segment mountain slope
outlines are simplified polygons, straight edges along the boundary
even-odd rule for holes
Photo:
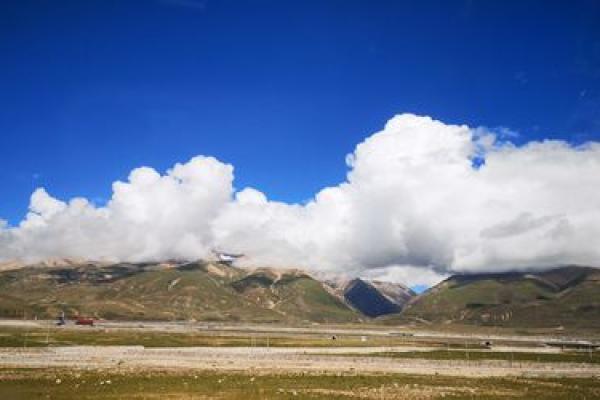
[[[412,299],[416,296],[416,293],[411,289],[403,284],[391,282],[387,282],[375,280],[367,281],[382,294],[390,300],[402,308]]]
[[[397,283],[384,282],[378,281],[370,281],[358,278],[351,280],[340,280],[336,281],[332,280],[327,282],[334,292],[350,306],[354,309],[369,317],[378,317],[384,315],[399,313],[408,301],[415,296],[414,292],[405,286]]]
[[[403,316],[408,318],[423,319],[434,322],[457,322],[484,325],[523,327],[552,327],[587,328],[600,327],[600,270],[588,267],[568,266],[542,272],[469,275],[453,276],[418,297],[405,308]]]
[[[235,289],[249,299],[266,308],[285,315],[292,315],[306,320],[320,322],[340,322],[358,320],[359,315],[324,288],[323,284],[301,271],[290,270],[286,271],[279,271],[271,269],[260,269],[231,284]]]
[[[107,319],[157,320],[274,321],[288,322],[292,321],[341,322],[356,321],[359,315],[327,292],[320,283],[307,275],[298,273],[282,273],[275,278],[275,272],[260,272],[269,278],[263,282],[260,274],[247,272],[233,267],[216,263],[195,262],[191,263],[105,264],[90,263],[54,268],[28,267],[0,272],[0,317],[28,317],[53,318],[63,311],[69,316],[86,315]],[[264,293],[256,292],[261,285],[265,288]]]
[[[150,320],[175,320],[344,323],[362,321],[367,317],[376,318],[387,324],[421,321],[515,327],[544,327],[572,329],[587,328],[600,328],[600,269],[573,266],[558,268],[544,272],[467,275],[453,276],[418,297],[403,285],[359,279],[330,281],[326,284],[301,271],[264,268],[249,271],[218,263],[204,262],[123,263],[113,264],[69,261],[46,263],[0,271],[0,317],[19,318],[54,318],[63,310],[69,317],[84,315],[105,319]]]

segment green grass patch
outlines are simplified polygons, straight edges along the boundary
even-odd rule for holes
[[[280,399],[331,399],[335,400],[356,398],[371,399],[437,399],[470,400],[475,398],[488,400],[504,398],[538,400],[542,399],[557,400],[598,398],[600,394],[600,381],[592,379],[542,379],[520,378],[469,378],[434,376],[400,375],[279,374],[257,375],[246,373],[174,372],[133,372],[121,373],[96,371],[1,369],[0,374],[0,399],[27,400],[46,398],[61,400],[82,399],[86,400],[131,399],[210,399],[237,400]]]
[[[279,334],[272,336],[251,333],[209,334],[202,332],[156,332],[139,330],[107,330],[97,327],[83,327],[77,329],[53,326],[48,330],[40,329],[6,328],[0,329],[0,347],[34,347],[84,345],[120,345],[124,346],[139,345],[147,347],[166,347],[241,346],[270,347],[353,347],[407,345],[418,345],[406,338],[400,337],[370,337],[364,341],[360,335],[336,335],[334,341],[330,335],[321,334],[285,335]]]

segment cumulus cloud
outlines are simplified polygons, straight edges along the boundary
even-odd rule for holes
[[[446,124],[427,117],[403,114],[390,119],[383,130],[367,138],[347,158],[348,172],[346,181],[318,192],[304,205],[270,201],[267,195],[254,188],[233,190],[233,167],[210,157],[197,156],[185,164],[178,164],[162,175],[148,166],[133,170],[127,182],[114,182],[112,198],[105,207],[97,207],[81,197],[65,202],[52,197],[42,188],[32,194],[29,213],[17,227],[0,226],[0,259],[37,259],[60,257],[138,261],[177,258],[192,259],[208,257],[212,248],[247,254],[246,264],[299,267],[318,273],[341,273],[399,280],[415,284],[429,284],[449,273],[495,271],[539,268],[570,263],[600,266],[600,142],[574,146],[562,141],[531,142],[520,147],[512,144],[507,136],[482,128]]]

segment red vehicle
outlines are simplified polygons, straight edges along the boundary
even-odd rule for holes
[[[94,326],[94,319],[92,318],[81,317],[77,317],[75,323],[77,325],[83,325]]]

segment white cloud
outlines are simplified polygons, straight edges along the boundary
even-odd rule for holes
[[[361,276],[367,279],[400,283],[409,287],[422,286],[429,287],[434,285],[442,279],[447,278],[446,274],[440,273],[430,268],[422,266],[411,266],[394,265],[381,268],[366,270]]]
[[[562,141],[531,142],[521,147],[497,139],[497,135],[484,129],[445,124],[427,117],[404,114],[389,120],[384,129],[367,138],[346,158],[349,169],[346,181],[320,191],[305,205],[268,201],[268,196],[253,188],[233,192],[233,167],[210,157],[197,157],[184,164],[178,164],[163,175],[148,167],[134,169],[126,182],[115,182],[112,197],[105,207],[95,207],[84,199],[73,199],[66,203],[53,198],[43,189],[36,190],[32,196],[29,213],[17,228],[0,227],[0,259],[66,257],[139,261],[172,258],[205,258],[213,247],[247,254],[246,263],[303,267],[317,272],[402,278],[411,284],[429,284],[445,274],[460,271],[494,271],[523,268],[534,268],[569,263],[600,265],[600,143],[590,143],[576,148]],[[473,158],[485,158],[485,164],[473,168]]]

